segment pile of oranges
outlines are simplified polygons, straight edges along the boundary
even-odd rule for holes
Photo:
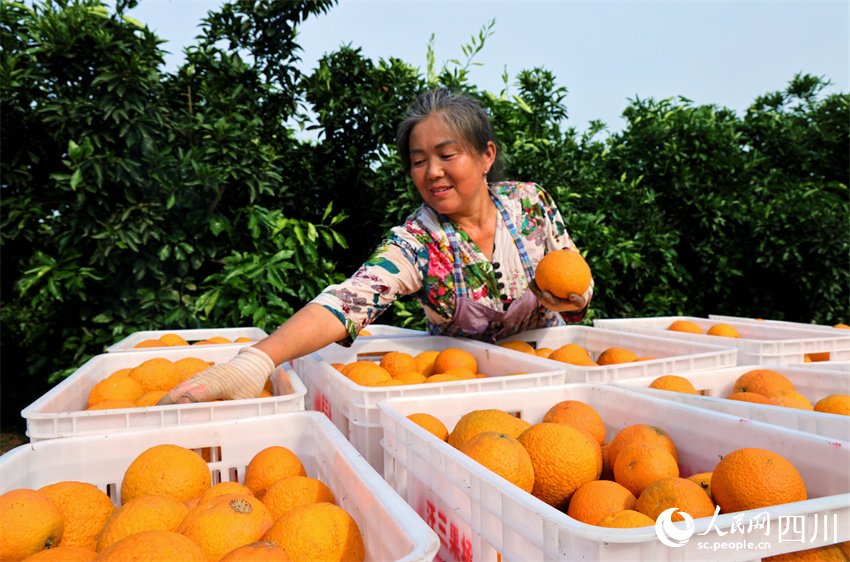
[[[662,428],[646,424],[634,424],[620,430],[607,442],[605,422],[593,407],[579,400],[564,400],[552,406],[538,423],[531,423],[498,409],[474,410],[464,414],[450,431],[438,418],[426,413],[412,414],[409,419],[522,489],[577,520],[590,525],[613,527],[634,527],[654,525],[658,514],[673,506],[695,518],[713,516],[717,504],[722,514],[805,500],[807,496],[804,482],[793,465],[778,453],[756,448],[747,448],[731,451],[720,460],[712,472],[681,477],[677,447],[670,435]]]
[[[122,476],[120,508],[115,506],[107,494],[89,482],[63,481],[36,489],[19,488],[0,495],[0,561],[116,561],[145,560],[157,562],[208,561],[293,561],[328,560],[363,561],[365,556],[363,537],[355,520],[337,504],[333,493],[324,482],[308,476],[299,457],[284,446],[269,446],[259,451],[245,467],[244,482],[223,482],[213,485],[210,467],[197,452],[170,443],[150,447],[132,461]]]
[[[132,347],[136,349],[157,347],[167,347],[197,345],[223,344],[238,343],[253,343],[252,339],[245,337],[239,337],[233,340],[220,336],[216,336],[203,340],[189,342],[178,334],[168,333],[158,338],[148,339],[144,340]]]
[[[94,385],[89,392],[85,410],[98,410],[154,406],[171,389],[214,364],[196,357],[187,357],[173,361],[163,357],[155,357],[144,361],[135,367],[119,369]],[[267,381],[260,397],[273,397],[273,387],[270,379]]]
[[[739,376],[734,385],[733,393],[725,398],[729,399],[767,405],[772,405],[840,415],[850,415],[850,395],[834,393],[820,399],[814,405],[802,394],[795,390],[793,383],[784,375],[771,369],[754,369]],[[652,388],[690,394],[700,394],[686,377],[675,375],[664,375],[653,380],[648,387]]]
[[[731,325],[724,323],[717,323],[710,326],[704,334],[725,337],[740,338],[738,331]],[[698,334],[704,333],[699,325],[692,321],[686,320],[676,320],[669,325],[667,330]]]
[[[576,343],[568,343],[554,349],[544,347],[536,349],[526,342],[514,340],[497,344],[501,347],[536,355],[548,359],[579,366],[603,366],[655,359],[655,357],[639,356],[633,351],[622,347],[610,347],[600,352],[595,361],[587,349]]]
[[[353,382],[360,385],[372,387],[380,387],[468,380],[488,377],[478,371],[478,364],[474,355],[465,350],[457,348],[448,348],[441,351],[429,350],[413,355],[399,351],[392,351],[384,354],[378,362],[364,359],[346,363],[332,363],[331,365]],[[511,375],[525,373],[510,373]]]

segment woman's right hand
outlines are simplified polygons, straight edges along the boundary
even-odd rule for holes
[[[256,398],[260,396],[266,381],[276,366],[266,353],[254,347],[245,347],[240,350],[236,357],[225,363],[215,364],[172,389],[156,405],[166,405],[186,403],[206,402],[218,399]]]
[[[591,293],[590,287],[582,296],[571,292],[566,298],[560,298],[547,291],[540,290],[533,278],[529,284],[529,288],[535,295],[540,303],[549,309],[555,312],[577,312],[583,310],[587,305],[589,301]]]

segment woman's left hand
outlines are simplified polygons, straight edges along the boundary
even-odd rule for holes
[[[582,295],[571,293],[565,298],[559,298],[547,291],[541,291],[532,278],[529,285],[530,289],[541,303],[547,308],[555,312],[577,312],[582,310],[587,306],[590,295],[590,288]]]

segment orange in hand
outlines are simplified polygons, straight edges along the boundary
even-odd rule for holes
[[[590,268],[585,260],[578,251],[569,249],[559,249],[550,252],[543,257],[537,265],[535,272],[535,281],[539,290],[548,292],[554,296],[563,299],[567,298],[570,294],[583,295],[590,286],[592,276]]]

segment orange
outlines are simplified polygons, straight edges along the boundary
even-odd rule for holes
[[[850,329],[850,325],[848,325],[843,323],[839,323],[832,326],[835,328],[846,329]]]
[[[530,427],[519,435],[518,439],[528,452],[531,458],[534,471],[533,495],[557,509],[566,510],[572,496],[582,484],[597,479],[601,470],[601,457],[597,443],[581,431],[568,425],[552,423],[538,423]]]
[[[417,365],[417,370],[426,377],[432,375],[434,371],[434,363],[440,352],[435,350],[431,350],[427,351],[424,351],[415,356],[415,360]]]
[[[136,407],[148,407],[157,405],[160,399],[167,394],[167,391],[151,391],[143,394],[133,402]]]
[[[601,446],[605,440],[605,426],[601,417],[595,409],[583,402],[576,400],[566,400],[560,402],[549,409],[544,416],[541,422],[550,423],[562,423],[587,431]]]
[[[604,517],[596,523],[596,526],[614,528],[635,528],[655,525],[655,521],[643,514],[634,510],[624,510]]]
[[[64,524],[64,530],[58,546],[77,546],[95,550],[97,543],[97,537],[105,523],[117,509],[107,494],[90,483],[74,481],[62,481],[42,487],[39,491],[47,495],[57,506],[62,513]]]
[[[337,370],[342,373],[344,368],[345,368],[346,364],[342,363],[334,362],[336,363],[331,363],[331,366]]]
[[[348,372],[358,365],[376,365],[375,361],[365,360],[358,360],[344,365],[340,370],[341,373],[347,376]]]
[[[205,502],[213,498],[221,495],[237,493],[253,495],[252,491],[244,485],[234,481],[222,481],[208,488],[198,499],[200,503]]]
[[[736,338],[740,338],[738,331],[732,326],[728,324],[722,323],[712,325],[707,331],[706,334],[708,335],[724,337]]]
[[[114,512],[104,524],[98,536],[95,549],[99,552],[114,543],[130,535],[141,531],[152,530],[175,531],[182,520],[189,512],[188,507],[176,499],[160,495],[146,495],[135,498],[124,504]]]
[[[817,412],[845,415],[850,415],[850,395],[840,394],[833,394],[818,400],[812,409]]]
[[[181,381],[179,375],[175,369],[172,361],[166,358],[159,357],[147,360],[140,365],[136,367],[130,372],[129,377],[140,383],[145,392],[157,390],[170,390],[177,385]]]
[[[426,380],[426,376],[421,373],[417,371],[408,371],[399,374],[393,377],[395,381],[396,380],[401,382],[405,384],[421,384]]]
[[[594,366],[598,365],[592,359],[587,351],[582,347],[577,344],[572,343],[568,343],[556,349],[549,355],[549,359],[575,365],[586,366]]]
[[[87,408],[86,411],[104,410],[126,408],[133,408],[137,406],[134,401],[111,399],[107,399]]]
[[[700,485],[705,492],[711,497],[711,472],[705,472],[692,475],[688,479]]]
[[[514,340],[497,344],[500,347],[517,351],[530,354],[536,354],[535,349],[531,345],[526,342],[519,340]]]
[[[183,337],[173,333],[169,333],[159,337],[159,340],[164,343],[168,346],[186,346],[190,344],[186,341]]]
[[[219,562],[290,562],[290,559],[283,548],[273,542],[259,541],[250,544],[241,546],[231,551],[221,558]]]
[[[58,546],[64,530],[63,516],[58,506],[44,493],[33,489],[21,488],[8,491],[0,496],[0,561],[19,561],[35,553]]]
[[[114,372],[109,375],[110,377],[117,376],[129,376],[129,374],[132,369],[130,368],[123,368]]]
[[[158,530],[146,530],[128,536],[112,544],[99,553],[95,560],[99,562],[123,562],[134,561],[157,562],[207,562],[208,558],[200,546],[187,537],[177,532]]]
[[[393,377],[400,373],[417,369],[414,357],[407,353],[395,351],[392,351],[383,356],[380,361],[379,365],[390,373]]]
[[[435,374],[428,377],[422,383],[430,383],[453,382],[463,380],[458,377],[454,375],[445,374],[439,373],[441,374]]]
[[[434,361],[434,367],[433,374],[439,374],[444,373],[449,369],[453,367],[463,367],[474,373],[478,373],[478,366],[475,357],[470,353],[464,350],[455,348],[449,348],[439,352]]]
[[[535,350],[535,354],[540,357],[546,358],[550,357],[554,350],[550,348],[542,347],[544,348],[539,348]]]
[[[455,377],[460,380],[470,380],[476,378],[476,374],[472,371],[465,367],[451,367],[444,372],[439,374],[446,376],[451,376]]]
[[[478,433],[486,431],[496,431],[516,437],[532,425],[528,422],[515,417],[504,411],[496,409],[483,409],[469,412],[463,415],[458,421],[450,433],[447,442],[452,446],[459,449],[464,442]]]
[[[514,437],[498,432],[481,432],[470,438],[460,446],[459,451],[465,454],[482,465],[523,490],[530,493],[534,483],[534,470],[530,456],[523,445]]]
[[[89,392],[87,403],[87,408],[109,399],[119,400],[133,402],[145,392],[142,386],[139,382],[128,376],[117,376],[104,379],[95,384]]]
[[[638,497],[651,484],[663,478],[678,478],[679,474],[677,462],[669,452],[661,446],[644,442],[637,442],[629,445],[621,450],[613,464],[613,471],[616,482],[621,484]]]
[[[692,321],[686,320],[676,320],[668,326],[667,330],[674,331],[698,334],[703,334],[702,330],[699,325]]]
[[[830,357],[830,352],[822,352],[818,353],[809,353],[804,355],[804,362],[812,362],[829,361]]]
[[[776,405],[776,402],[766,396],[752,392],[735,392],[727,397],[727,399],[742,401],[767,405]]]
[[[273,484],[267,491],[262,500],[269,510],[273,520],[277,520],[284,513],[292,508],[311,503],[335,503],[334,495],[326,484],[317,479],[305,476],[295,475],[282,478]]]
[[[250,343],[254,341],[254,340],[248,337],[243,336],[237,338],[233,340],[235,344],[236,343]]]
[[[372,333],[364,329],[362,329],[358,331],[358,336],[372,336]]]
[[[215,337],[208,338],[206,341],[213,344],[226,344],[233,343],[230,339],[220,336],[213,336]]]
[[[794,390],[781,390],[770,394],[768,397],[780,406],[812,411],[813,407],[806,397]]]
[[[664,375],[655,379],[650,383],[649,388],[664,390],[683,393],[697,395],[698,393],[694,386],[687,378],[677,375]]]
[[[401,381],[394,378],[389,378],[391,379],[382,380],[365,386],[374,387],[400,386],[405,386],[405,383]]]
[[[613,470],[610,463],[609,456],[610,443],[606,443],[601,446],[600,451],[603,461],[603,466],[602,471],[600,475],[600,479],[609,480],[614,481]]]
[[[415,413],[407,416],[408,419],[431,433],[441,440],[446,442],[448,439],[449,433],[447,428],[441,420],[430,414],[424,413]]]
[[[158,339],[147,339],[133,346],[134,349],[148,348],[159,347],[166,347],[169,345],[164,342]]]
[[[786,377],[780,373],[769,369],[755,369],[741,375],[736,381],[734,385],[734,392],[752,392],[766,396],[781,390],[794,390],[793,383]]]
[[[604,480],[594,480],[581,485],[577,490],[570,501],[567,515],[577,520],[590,525],[595,525],[605,516],[625,510],[635,510],[636,497],[626,488],[615,482]]]
[[[187,380],[197,373],[201,372],[211,366],[214,362],[208,362],[196,357],[186,357],[174,361],[173,367],[177,374],[180,383]]]
[[[850,542],[835,544],[792,552],[762,558],[762,562],[845,562],[850,560]]]
[[[428,377],[422,383],[431,383],[452,382],[462,380],[456,376],[444,374],[435,374]]]
[[[712,474],[711,487],[713,499],[720,506],[722,514],[806,500],[807,493],[804,481],[793,464],[779,454],[761,448],[742,448],[725,455],[716,466]]]
[[[189,512],[179,525],[177,531],[190,539],[202,548],[208,559],[216,561],[237,547],[259,541],[274,521],[268,508],[258,499],[251,495],[238,493],[217,496],[205,503],[199,503],[197,507]]]
[[[76,546],[62,546],[43,550],[24,559],[24,562],[90,562],[94,560],[98,553],[92,549]]]
[[[216,343],[208,340],[199,340],[201,341],[196,341],[190,344],[193,345],[211,345]]]
[[[269,446],[260,451],[252,457],[245,469],[244,485],[251,490],[257,498],[262,499],[267,489],[278,480],[284,477],[294,475],[307,476],[306,472],[302,463],[295,453],[283,446]]]
[[[200,455],[189,449],[171,444],[163,444],[148,448],[135,458],[125,471],[121,487],[121,503],[124,504],[133,499],[144,495],[153,494],[165,495],[184,503],[202,495],[211,485],[211,471]]]
[[[637,360],[637,355],[632,351],[622,348],[616,347],[612,347],[605,350],[598,356],[596,361],[598,365],[609,365],[633,362]]]
[[[685,521],[681,513],[686,513],[694,519],[712,516],[715,512],[715,505],[709,496],[699,484],[691,480],[677,477],[657,480],[646,487],[637,500],[635,509],[654,520],[664,511],[669,508],[675,508],[679,510],[672,513],[671,521]]]
[[[630,444],[638,442],[645,442],[649,444],[658,444],[663,446],[673,457],[678,463],[678,455],[676,447],[673,441],[667,433],[662,429],[658,427],[645,424],[637,424],[627,427],[619,431],[611,441],[609,449],[609,461],[612,467],[615,465],[617,456],[624,447]]]
[[[570,294],[583,295],[588,289],[591,282],[591,271],[587,263],[578,251],[570,249],[559,249],[547,253],[537,264],[534,278],[538,288],[562,299],[567,298]]]
[[[315,503],[299,506],[288,511],[278,518],[264,536],[262,540],[277,543],[285,550],[290,559],[302,562],[334,562],[338,561],[355,562],[363,562],[365,555],[365,548],[360,530],[355,520],[341,507],[328,503]]]
[[[356,364],[346,372],[346,376],[353,382],[364,386],[391,379],[391,375],[387,370],[375,363],[369,361]]]

